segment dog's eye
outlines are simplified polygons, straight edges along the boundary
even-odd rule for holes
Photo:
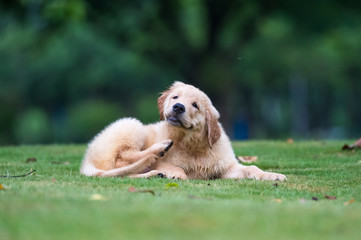
[[[199,109],[198,105],[196,104],[198,103],[193,103],[192,106],[198,109]]]
[[[174,96],[173,99],[178,99],[178,96]]]

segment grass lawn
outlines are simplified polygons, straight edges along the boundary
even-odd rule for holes
[[[233,142],[236,155],[258,156],[257,166],[265,170],[287,174],[288,182],[277,182],[246,180],[216,180],[202,181],[198,180],[180,181],[155,178],[151,179],[93,178],[80,176],[78,170],[86,145],[61,145],[37,146],[0,147],[0,175],[20,175],[36,168],[36,174],[18,178],[0,178],[0,183],[5,190],[0,190],[0,240],[15,239],[149,239],[307,239],[359,239],[361,235],[361,150],[345,151],[340,150],[344,142],[332,141],[313,141],[288,143],[280,141]],[[37,158],[36,162],[25,163],[28,158]],[[325,195],[337,197],[333,200],[325,199]],[[128,191],[133,186],[138,192]]]

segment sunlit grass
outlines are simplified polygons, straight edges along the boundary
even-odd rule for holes
[[[154,178],[150,179],[92,178],[80,176],[78,171],[85,145],[64,145],[5,147],[0,147],[0,175],[20,175],[36,168],[36,175],[18,178],[0,178],[0,183],[6,190],[0,190],[0,239],[197,239],[357,239],[361,233],[361,151],[340,151],[343,142],[325,142],[311,141],[289,143],[281,141],[256,141],[252,142],[234,142],[236,155],[259,156],[256,165],[265,170],[279,172],[287,175],[289,181],[276,183],[267,181],[242,180],[178,181]],[[130,187],[140,190],[152,190],[155,196],[148,192],[128,192]],[[36,162],[26,163],[27,158],[37,158]],[[324,195],[335,196],[335,200],[327,200]],[[94,194],[100,195],[102,200],[94,200]],[[177,182],[177,186],[169,187],[171,182]],[[352,199],[353,203],[344,205]],[[64,163],[69,164],[55,164],[51,162]]]

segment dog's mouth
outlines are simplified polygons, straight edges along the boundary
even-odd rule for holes
[[[167,117],[167,119],[168,123],[172,125],[173,126],[183,126],[181,121],[175,116],[171,116]]]
[[[173,115],[173,114],[169,116],[166,117],[168,118],[166,118],[168,123],[173,126],[178,127],[182,127],[186,129],[192,129],[192,126],[188,127],[176,116],[178,115]]]

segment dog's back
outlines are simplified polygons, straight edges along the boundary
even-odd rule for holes
[[[115,165],[118,159],[118,155],[121,150],[131,148],[141,150],[144,143],[144,126],[139,120],[132,118],[124,118],[116,121],[108,126],[102,131],[94,137],[94,138],[89,144],[81,165],[80,173],[89,176],[95,176],[102,172],[115,168]]]

